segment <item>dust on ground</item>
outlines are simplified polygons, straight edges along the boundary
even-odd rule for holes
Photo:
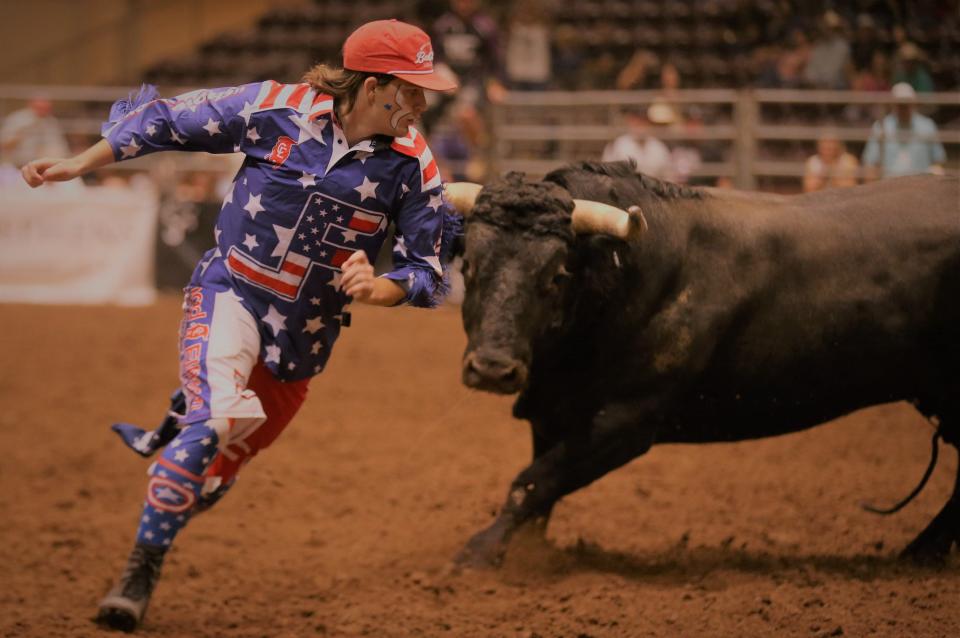
[[[171,550],[141,636],[288,638],[306,636],[588,638],[659,636],[960,636],[960,573],[956,553],[945,570],[925,570],[899,564],[895,555],[937,512],[949,496],[957,459],[946,451],[926,491],[899,515],[880,519],[858,509],[860,499],[889,503],[910,492],[928,460],[930,427],[908,404],[879,406],[800,434],[748,443],[659,447],[557,505],[546,542],[520,537],[499,572],[451,572],[450,560],[471,534],[491,521],[513,476],[530,460],[528,426],[510,418],[511,399],[469,391],[459,383],[459,362],[465,341],[457,310],[357,308],[325,373],[314,380],[305,408],[283,436],[246,468],[234,490],[214,510],[195,519]],[[176,337],[180,299],[167,295],[150,308],[1,306],[0,315],[0,595],[0,637],[107,636],[91,622],[97,602],[119,574],[131,544],[145,487],[147,462],[125,448],[107,426],[120,420],[155,426],[176,383]]]

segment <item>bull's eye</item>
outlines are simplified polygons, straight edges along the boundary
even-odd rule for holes
[[[568,282],[571,274],[564,269],[562,269],[554,274],[547,288],[550,294],[558,294]]]

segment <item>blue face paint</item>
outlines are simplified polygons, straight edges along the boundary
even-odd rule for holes
[[[389,111],[390,110],[392,110],[393,106],[392,104],[386,103],[385,105],[384,103],[384,108]]]

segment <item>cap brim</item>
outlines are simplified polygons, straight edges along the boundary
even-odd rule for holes
[[[457,89],[459,86],[456,81],[446,78],[435,72],[427,74],[413,74],[395,73],[393,76],[425,89],[444,92]]]

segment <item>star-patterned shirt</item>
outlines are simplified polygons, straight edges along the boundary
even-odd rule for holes
[[[305,84],[284,84],[268,81],[234,87],[198,90],[174,98],[150,100],[118,119],[104,134],[118,162],[162,150],[204,151],[214,153],[240,152],[246,156],[226,197],[215,229],[216,247],[204,255],[189,285],[234,291],[260,324],[262,360],[276,377],[286,380],[304,379],[323,370],[339,331],[343,311],[350,298],[341,290],[341,265],[353,252],[363,249],[371,263],[375,260],[390,222],[395,223],[394,270],[386,275],[407,290],[406,302],[421,306],[435,306],[442,276],[439,254],[444,205],[439,171],[423,138],[413,127],[405,138],[376,137],[350,146],[334,115],[332,98]]]

